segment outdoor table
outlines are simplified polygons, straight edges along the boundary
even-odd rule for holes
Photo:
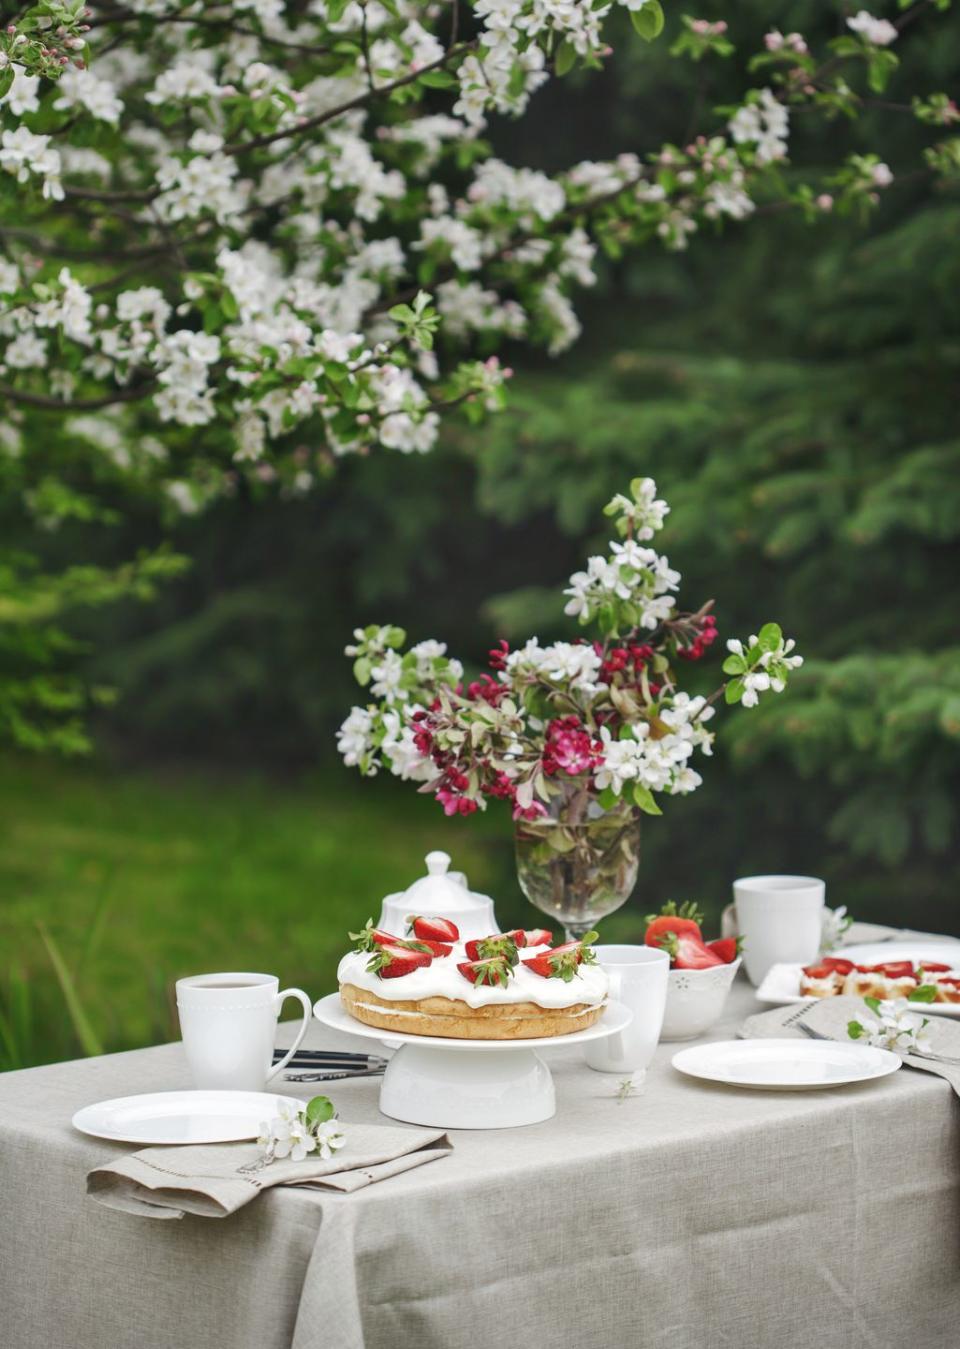
[[[557,1115],[546,1123],[509,1131],[455,1131],[451,1156],[346,1196],[292,1188],[270,1190],[232,1217],[158,1222],[107,1210],[85,1196],[85,1173],[121,1148],[74,1132],[69,1121],[76,1108],[110,1097],[189,1086],[181,1046],[171,1045],[0,1075],[0,1343],[7,1349],[470,1349],[501,1342],[531,1349],[795,1349],[879,1349],[906,1344],[953,1346],[960,1337],[960,1105],[947,1081],[906,1068],[883,1081],[816,1092],[745,1091],[686,1079],[670,1066],[677,1045],[660,1045],[641,1092],[620,1102],[617,1077],[591,1072],[577,1046],[547,1051],[557,1086]],[[294,1095],[328,1091],[346,1122],[377,1119],[378,1079],[318,1085],[277,1084]],[[731,1038],[744,1015],[759,1009],[747,984],[738,982],[712,1038]],[[349,1047],[349,1040],[314,1024],[308,1042],[317,1047]]]

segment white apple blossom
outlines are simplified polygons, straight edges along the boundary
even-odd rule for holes
[[[734,142],[738,144],[755,144],[756,159],[760,165],[784,159],[787,153],[787,139],[789,131],[789,113],[785,104],[778,100],[772,88],[764,88],[758,92],[755,100],[740,107],[729,122],[729,129]]]
[[[18,117],[39,111],[38,89],[40,84],[39,76],[30,76],[14,66],[13,82],[5,95],[0,96],[0,108],[5,108],[13,115]]]
[[[600,246],[620,248],[652,239],[683,250],[706,224],[743,221],[756,214],[757,189],[781,197],[786,190],[766,168],[787,156],[790,103],[829,104],[850,72],[847,56],[824,86],[802,85],[786,67],[813,60],[800,33],[767,32],[771,86],[750,91],[723,134],[696,135],[643,157],[628,152],[549,175],[493,156],[482,133],[492,118],[522,115],[536,89],[574,63],[600,68],[608,52],[606,26],[618,9],[642,16],[652,0],[465,0],[454,23],[454,6],[372,1],[292,6],[280,0],[237,0],[217,8],[214,35],[173,0],[134,0],[90,15],[70,11],[40,41],[14,19],[0,35],[0,65],[12,81],[0,100],[0,169],[17,183],[0,206],[10,261],[26,282],[0,328],[0,360],[11,405],[53,397],[67,415],[83,406],[123,403],[134,452],[138,437],[188,427],[198,482],[172,485],[171,502],[192,510],[236,488],[237,476],[272,471],[281,491],[307,491],[336,456],[379,447],[420,454],[436,445],[442,415],[461,407],[471,417],[503,405],[505,370],[487,358],[491,337],[523,338],[559,356],[581,333],[573,295],[596,282]],[[836,201],[871,207],[893,174],[878,154],[850,155]],[[85,313],[60,295],[62,270],[80,250],[92,265],[76,274],[97,287],[97,302]],[[568,596],[583,613],[599,579],[620,602],[613,557]],[[890,44],[895,26],[862,10],[848,25],[874,47]],[[645,593],[643,626],[652,631],[670,613],[669,587]],[[33,228],[52,242],[40,257],[22,233],[20,198]],[[712,41],[727,29],[701,22],[696,32]]]
[[[859,10],[855,16],[847,18],[846,23],[849,28],[860,35],[868,42],[877,46],[887,46],[894,42],[898,36],[898,31],[894,24],[885,19],[875,17],[865,10]]]
[[[68,67],[62,74],[57,87],[58,96],[53,105],[58,109],[83,108],[93,117],[116,126],[123,111],[123,105],[112,83],[88,69],[79,69]]]
[[[59,152],[50,146],[50,136],[38,135],[21,126],[14,130],[6,129],[0,135],[0,167],[14,175],[18,183],[25,183],[32,174],[43,179],[42,190],[44,198],[62,202],[64,195],[61,180],[61,162]]]
[[[564,613],[578,618],[582,623],[590,620],[602,605],[613,599],[629,602],[633,607],[636,626],[652,630],[671,615],[674,604],[672,594],[679,586],[680,574],[670,567],[667,559],[631,538],[622,543],[611,542],[609,558],[595,556],[588,559],[587,570],[570,576],[570,586],[563,592],[571,597],[565,607]]]
[[[386,711],[383,717],[384,735],[379,747],[382,756],[389,766],[392,774],[404,780],[429,781],[436,776],[436,770],[431,760],[420,753],[415,743],[413,728],[410,724],[402,724],[399,711]],[[409,714],[422,709],[414,704],[409,710]]]
[[[337,748],[347,766],[355,767],[361,764],[372,748],[372,735],[374,720],[372,712],[365,708],[353,707],[337,732]]]

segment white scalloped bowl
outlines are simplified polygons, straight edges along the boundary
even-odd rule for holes
[[[664,1019],[659,1041],[680,1041],[695,1038],[710,1029],[721,1016],[729,991],[742,960],[738,957],[733,962],[700,970],[670,970],[669,976]]]

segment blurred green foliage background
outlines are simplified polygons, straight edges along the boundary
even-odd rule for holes
[[[600,507],[635,474],[650,474],[674,508],[661,538],[691,607],[714,595],[721,636],[744,635],[775,616],[809,661],[785,697],[717,721],[718,751],[703,788],[646,825],[644,862],[635,900],[603,926],[605,936],[639,937],[643,914],[669,897],[702,901],[715,924],[734,875],[771,870],[824,874],[829,898],[860,917],[959,934],[957,796],[960,737],[960,645],[957,604],[960,450],[956,403],[960,370],[960,199],[917,173],[890,188],[873,223],[767,214],[671,255],[653,249],[607,266],[599,287],[583,299],[584,338],[554,364],[522,351],[500,353],[517,368],[509,413],[477,432],[450,429],[442,450],[422,459],[387,454],[342,464],[309,500],[238,497],[172,529],[152,501],[105,492],[114,520],[69,519],[43,534],[16,502],[43,477],[43,461],[0,461],[0,524],[6,541],[53,570],[81,562],[116,567],[140,550],[170,545],[191,564],[148,563],[140,600],[74,608],[53,664],[118,691],[114,705],[94,715],[95,753],[82,764],[11,754],[0,764],[0,1067],[171,1036],[170,981],[201,968],[266,968],[319,994],[330,987],[345,929],[376,913],[380,897],[413,881],[429,847],[445,846],[476,887],[494,894],[502,923],[529,918],[513,875],[510,824],[505,815],[455,823],[399,782],[362,783],[338,765],[332,733],[356,695],[341,650],[358,623],[397,621],[416,639],[434,635],[478,669],[494,639],[565,633],[560,587],[584,555],[605,540]],[[666,46],[629,44],[605,76],[548,88],[522,123],[495,128],[503,157],[546,169],[690,135],[699,109],[733,101],[747,79],[735,61],[704,71],[678,68]],[[905,35],[892,91],[957,87],[960,19],[948,18],[938,44]],[[922,127],[879,107],[867,130],[892,167],[917,160]],[[842,124],[819,131],[797,119],[792,153],[808,166],[863,147]],[[812,34],[838,17],[801,2],[771,21]],[[731,29],[761,33],[770,7],[740,4]],[[719,656],[697,671],[705,689],[719,681]],[[17,672],[5,654],[0,625],[0,686]],[[73,471],[87,490],[97,475],[79,457]],[[730,18],[728,5],[702,4],[704,18]]]

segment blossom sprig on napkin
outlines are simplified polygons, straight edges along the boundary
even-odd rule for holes
[[[929,1018],[920,1018],[911,1009],[907,999],[881,1000],[868,996],[863,1000],[874,1016],[861,1020],[850,1019],[847,1029],[849,1037],[854,1040],[862,1040],[870,1046],[889,1050],[900,1055],[905,1055],[917,1052],[930,1052],[932,1047],[928,1032]]]
[[[257,1142],[263,1149],[261,1164],[267,1165],[278,1159],[303,1160],[314,1151],[325,1160],[329,1160],[335,1152],[344,1146],[346,1138],[331,1101],[326,1096],[316,1096],[297,1111],[281,1100],[276,1116],[270,1121],[262,1122]]]

